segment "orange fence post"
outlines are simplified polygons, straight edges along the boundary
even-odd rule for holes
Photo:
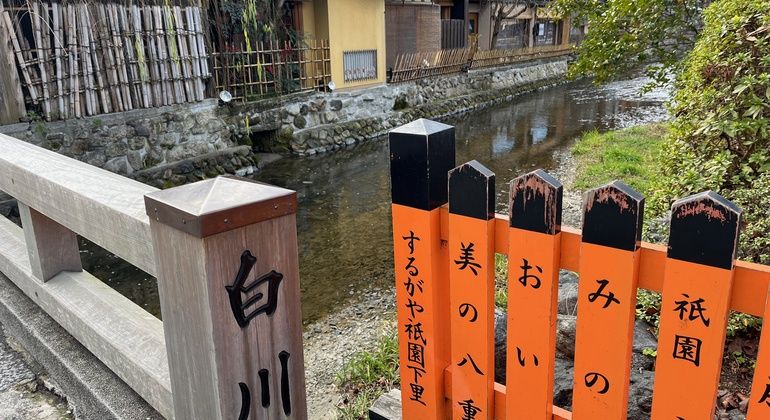
[[[494,419],[494,290],[495,280],[494,257],[495,175],[475,160],[455,168],[449,174],[449,271],[450,293],[451,349],[452,392],[451,407],[453,419],[483,418]]]
[[[756,366],[754,370],[753,382],[748,407],[747,420],[760,420],[770,418],[770,321],[770,291],[769,289],[763,319],[763,326],[761,334]]]
[[[551,420],[553,412],[553,389],[556,337],[556,332],[562,198],[562,184],[541,169],[521,176],[513,180],[510,187],[510,217],[508,263],[509,270],[508,287],[508,310],[506,395],[507,419],[536,420]]]
[[[675,202],[673,206],[669,242],[664,277],[652,413],[652,420],[687,419],[709,419],[713,417],[718,389],[732,286],[733,269],[741,212],[735,205],[713,192],[705,192]]]
[[[609,184],[589,191],[585,197],[582,239],[580,250],[579,278],[575,359],[573,405],[573,414],[576,419],[626,419],[627,411],[634,325],[644,198],[637,192],[620,181],[615,181]]]
[[[400,369],[402,394],[402,411],[404,419],[446,419],[446,414],[443,371],[449,364],[450,349],[449,324],[449,288],[447,282],[447,251],[440,238],[440,207],[447,202],[447,174],[455,165],[454,127],[424,119],[420,119],[390,131],[389,137],[391,169],[393,230]]]

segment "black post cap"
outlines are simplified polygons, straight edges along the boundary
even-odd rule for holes
[[[583,242],[632,251],[638,249],[641,239],[644,205],[644,197],[638,192],[621,181],[617,180],[603,186],[587,191],[584,200],[584,208],[582,238]]]
[[[425,119],[419,119],[395,129],[389,133],[392,203],[425,210],[432,210],[441,206],[447,202],[447,193],[448,171],[455,167],[455,130],[453,126]]]
[[[736,255],[742,209],[715,192],[708,191],[677,200],[672,206],[672,212],[667,256],[671,258],[726,269],[731,269]]]
[[[448,187],[449,201],[449,213],[486,220],[494,219],[495,209],[495,174],[477,161],[473,160],[457,167],[449,172],[449,183]]]
[[[511,181],[509,200],[509,221],[510,227],[547,234],[555,234],[561,231],[562,204],[563,188],[561,182],[543,170],[539,169],[517,177]]]

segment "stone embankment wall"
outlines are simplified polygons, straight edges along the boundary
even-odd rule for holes
[[[442,76],[394,85],[388,85],[354,91],[308,95],[296,98],[293,102],[269,111],[238,109],[234,110],[233,133],[236,138],[243,138],[261,131],[276,131],[277,135],[266,145],[270,151],[289,152],[300,155],[312,155],[331,151],[386,134],[388,130],[421,117],[430,118],[439,118],[489,106],[509,99],[518,94],[558,83],[563,80],[567,69],[567,58],[558,58],[497,69],[473,71],[469,73],[447,76]]]
[[[304,93],[242,105],[222,105],[211,99],[201,103],[140,110],[50,123],[39,121],[0,126],[0,132],[123,175],[160,187],[168,187],[227,173],[249,174],[258,168],[257,151],[287,153],[305,156],[332,151],[383,135],[390,129],[421,117],[437,118],[469,111],[507,100],[518,94],[558,83],[563,80],[567,67],[567,58],[557,58],[496,69],[473,71],[466,74],[442,76],[394,85],[387,85],[347,92],[321,93]]]

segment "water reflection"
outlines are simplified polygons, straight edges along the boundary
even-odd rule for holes
[[[307,322],[317,319],[372,288],[390,288],[393,282],[388,150],[386,140],[376,140],[349,149],[322,156],[301,159],[287,158],[271,164],[254,177],[261,181],[296,190],[299,198],[298,226],[303,318]],[[553,159],[554,152],[569,146],[582,132],[592,129],[606,130],[666,118],[662,104],[666,99],[665,92],[659,91],[640,97],[638,92],[645,79],[634,79],[596,88],[587,83],[568,84],[519,97],[515,101],[445,121],[456,126],[458,163],[476,159],[497,173],[498,211],[505,212],[507,182],[517,175],[537,167],[551,169],[555,163]],[[157,291],[153,279],[117,259],[110,260],[99,248],[89,247],[83,260],[86,268],[154,314],[159,314]]]

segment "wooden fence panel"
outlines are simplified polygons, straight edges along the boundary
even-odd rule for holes
[[[447,202],[447,172],[455,166],[454,128],[440,123],[421,119],[391,131],[389,136],[392,186],[392,207],[400,368],[403,397],[402,411],[404,419],[445,419],[447,413],[444,401],[444,370],[449,364],[450,352],[447,271],[447,250],[440,240],[440,207]]]
[[[640,194],[621,182],[616,182],[588,191],[584,203],[583,232],[580,248],[580,262],[578,296],[578,319],[576,331],[573,412],[576,418],[617,419],[625,418],[627,410],[640,252],[639,248],[641,235],[644,199]]]
[[[452,49],[465,48],[467,45],[467,40],[468,30],[465,26],[465,20],[454,19],[450,20],[441,20],[441,49]]]
[[[495,339],[494,320],[495,260],[494,243],[495,175],[476,161],[471,161],[452,170],[449,174],[449,260],[451,347],[450,369],[454,370],[451,402],[452,418],[458,420],[471,417],[478,418],[489,418],[494,411],[494,347]]]
[[[533,420],[551,420],[553,412],[553,390],[556,338],[556,331],[561,228],[562,184],[541,169],[521,176],[512,181],[510,191],[510,220],[508,260],[509,273],[508,284],[508,308],[506,402],[508,408],[506,419]]]
[[[652,420],[677,418],[692,419],[713,418],[719,383],[733,280],[733,269],[741,216],[740,209],[716,193],[706,192],[682,199],[673,204],[670,233],[663,288],[652,414]]]

